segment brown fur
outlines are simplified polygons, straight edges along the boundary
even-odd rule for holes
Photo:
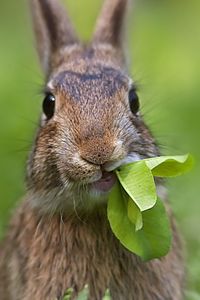
[[[34,24],[40,60],[46,76],[45,91],[55,95],[55,111],[53,117],[48,121],[43,114],[34,145],[29,159],[27,171],[27,193],[24,201],[14,215],[6,237],[0,251],[0,300],[61,300],[67,288],[74,288],[74,299],[85,284],[89,284],[90,300],[100,300],[108,287],[113,300],[183,300],[184,268],[180,241],[172,215],[167,203],[165,203],[171,221],[173,233],[173,245],[169,254],[163,258],[144,263],[138,257],[126,250],[112,234],[106,215],[107,194],[91,192],[92,183],[99,179],[103,170],[113,169],[129,159],[150,157],[159,155],[159,151],[150,132],[144,123],[139,113],[132,113],[129,106],[128,93],[131,87],[130,78],[127,73],[123,51],[122,38],[123,19],[127,8],[128,0],[106,0],[96,26],[93,39],[90,45],[82,45],[75,35],[68,18],[56,0],[31,0]]]
[[[28,205],[24,204],[17,213],[11,225],[4,254],[3,266],[4,270],[1,274],[1,283],[0,288],[1,300],[20,299],[47,300],[60,299],[68,287],[74,287],[75,295],[84,287],[85,283],[89,283],[91,300],[100,299],[105,291],[109,286],[112,299],[119,300],[127,299],[146,300],[182,299],[182,269],[180,269],[181,258],[179,237],[175,234],[172,251],[164,258],[145,263],[122,247],[111,232],[104,210],[100,210],[84,217],[80,220],[75,216],[68,218],[64,216],[40,216],[37,210],[30,209]],[[14,286],[11,280],[15,272],[19,277]],[[11,297],[13,286],[15,297]]]

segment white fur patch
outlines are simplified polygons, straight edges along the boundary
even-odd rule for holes
[[[109,172],[113,171],[114,170],[123,165],[134,162],[139,161],[144,158],[142,156],[138,154],[133,152],[134,153],[132,153],[128,155],[123,159],[115,162],[107,163],[105,166],[105,170]]]

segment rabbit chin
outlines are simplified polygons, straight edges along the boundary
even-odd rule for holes
[[[58,213],[71,214],[83,212],[84,213],[90,212],[97,208],[101,206],[106,206],[108,199],[108,195],[117,180],[114,170],[123,165],[128,163],[137,161],[145,158],[135,153],[129,153],[124,159],[114,162],[105,164],[104,169],[101,174],[97,173],[94,177],[87,180],[76,182],[66,179],[64,187],[59,187],[53,188],[49,190],[39,190],[41,191],[33,190],[29,190],[27,198],[31,206],[38,209],[43,213],[53,214]]]
[[[111,188],[111,183],[105,183],[105,185],[97,182],[93,184],[87,184],[81,185],[71,188],[66,188],[62,190],[55,188],[50,191],[43,191],[38,192],[34,191],[28,191],[27,199],[31,207],[40,211],[41,214],[47,214],[52,215],[56,214],[67,215],[80,215],[90,213],[96,209],[101,207],[105,207],[108,200],[108,195]],[[112,178],[113,182],[112,186],[113,186],[115,178]],[[110,185],[110,188],[107,187]]]
[[[30,207],[39,211],[41,215],[45,214],[52,215],[58,214],[62,217],[63,215],[81,217],[90,214],[94,211],[102,208],[106,211],[105,209],[107,204],[108,198],[109,193],[112,187],[115,183],[117,179],[113,176],[106,174],[108,175],[101,178],[103,179],[92,183],[76,186],[69,186],[64,188],[66,189],[55,188],[50,191],[43,191],[38,192],[34,191],[29,191],[26,197],[29,203]],[[157,191],[158,197],[165,201],[167,198],[167,191],[163,183],[160,179],[155,180]],[[102,182],[107,179],[109,182]]]
[[[66,189],[55,188],[49,191],[40,191],[38,192],[29,190],[29,191],[26,197],[28,202],[31,207],[40,211],[41,215],[44,214],[55,215],[53,214],[68,215],[72,215],[81,216],[92,212],[97,209],[101,208],[105,208],[108,200],[108,195],[110,190],[116,181],[116,178],[112,177],[113,178],[108,179],[108,183],[104,183],[99,180],[93,183],[76,186],[69,186],[64,188]],[[161,180],[155,180],[158,196],[163,200],[167,199],[167,191]]]
[[[112,172],[103,172],[101,178],[95,181],[89,183],[81,182],[77,183],[73,183],[69,181],[64,188],[54,188],[48,191],[44,190],[37,191],[29,190],[28,193],[27,198],[31,207],[38,210],[43,214],[48,214],[52,215],[56,214],[67,215],[80,215],[90,213],[95,210],[102,207],[106,207],[108,199],[108,195],[117,180],[116,175]]]

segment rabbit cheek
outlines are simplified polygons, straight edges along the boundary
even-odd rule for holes
[[[29,161],[27,180],[28,188],[30,188],[36,190],[46,190],[48,191],[54,188],[61,187],[62,187],[63,184],[60,175],[57,159],[54,154],[55,153],[49,153],[48,150],[45,154],[44,152],[44,148],[40,149],[39,147],[36,152],[32,154],[32,157],[30,163]]]
[[[27,184],[29,189],[37,190],[38,191],[42,190],[49,191],[56,187],[63,188],[63,183],[61,178],[60,169],[60,164],[59,166],[60,161],[59,157],[57,153],[58,152],[59,144],[57,140],[59,135],[57,123],[52,122],[43,127],[41,127],[36,139],[35,146],[32,151],[29,159],[27,171]]]

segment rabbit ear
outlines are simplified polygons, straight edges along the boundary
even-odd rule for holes
[[[98,19],[97,20],[96,28],[95,31],[93,41],[99,43],[107,43],[112,45],[118,48],[121,48],[122,44],[122,34],[125,16],[129,0],[105,0],[102,10]]]
[[[56,54],[59,49],[68,45],[72,45],[79,42],[75,34],[71,24],[68,18],[67,14],[64,9],[57,0],[31,0],[31,9],[34,27],[36,38],[38,52],[41,64],[44,70],[47,75],[50,70],[50,66],[52,61],[52,57]]]

